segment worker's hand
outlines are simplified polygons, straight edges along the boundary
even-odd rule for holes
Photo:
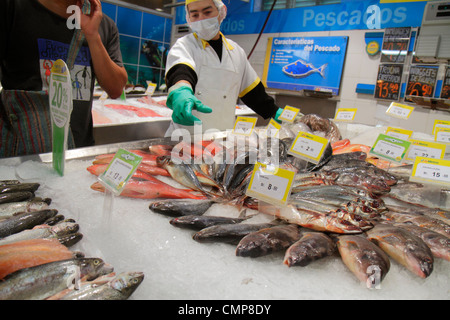
[[[275,115],[274,120],[278,122],[279,123],[283,122],[280,119],[279,121],[279,116],[281,115],[284,110],[285,109],[279,108],[278,109]]]
[[[213,110],[206,106],[198,99],[194,95],[193,90],[188,86],[182,86],[174,90],[169,93],[168,98],[166,104],[169,108],[173,110],[172,119],[175,123],[187,126],[192,126],[196,123],[201,123],[201,120],[200,120],[192,114],[192,110],[196,110],[200,112],[207,113],[211,113]]]
[[[102,9],[100,0],[90,0],[91,10],[90,14],[88,15],[81,13],[81,28],[87,40],[93,37],[98,36],[98,29],[103,17]],[[85,0],[77,0],[77,4],[81,10]]]

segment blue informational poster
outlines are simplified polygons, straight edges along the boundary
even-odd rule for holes
[[[283,37],[273,38],[269,43],[266,55],[265,69],[263,78],[267,87],[270,88],[296,91],[305,90],[303,89],[326,92],[330,92],[334,95],[339,95],[339,91],[348,41],[348,37],[340,36],[334,37]]]

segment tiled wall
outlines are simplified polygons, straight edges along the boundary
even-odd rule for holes
[[[128,73],[128,81],[132,84],[139,84],[147,86],[146,80],[151,81],[157,84],[159,89],[161,84],[164,84],[165,62],[170,45],[172,23],[172,19],[167,17],[162,16],[105,2],[102,2],[102,6],[103,12],[114,20],[117,25],[119,31],[120,37],[121,50],[125,67]]]

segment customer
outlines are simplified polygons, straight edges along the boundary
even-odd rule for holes
[[[85,39],[76,57],[71,73],[73,93],[73,109],[70,121],[69,147],[86,147],[94,144],[93,132],[92,105],[95,79],[111,98],[120,97],[127,80],[127,72],[123,66],[117,27],[111,19],[102,13],[101,2],[97,0],[8,0],[0,0],[0,65],[1,83],[3,87],[0,126],[1,141],[0,157],[39,153],[51,151],[51,126],[48,97],[50,71],[54,62],[59,59],[66,60],[71,43],[76,29],[69,28],[66,20],[74,14],[67,8],[72,5],[85,9],[90,7],[90,13],[81,13],[80,26]]]

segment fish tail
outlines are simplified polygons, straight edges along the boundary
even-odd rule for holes
[[[318,70],[320,75],[323,77],[324,77],[324,72],[328,64],[327,62],[326,64],[322,65]]]

